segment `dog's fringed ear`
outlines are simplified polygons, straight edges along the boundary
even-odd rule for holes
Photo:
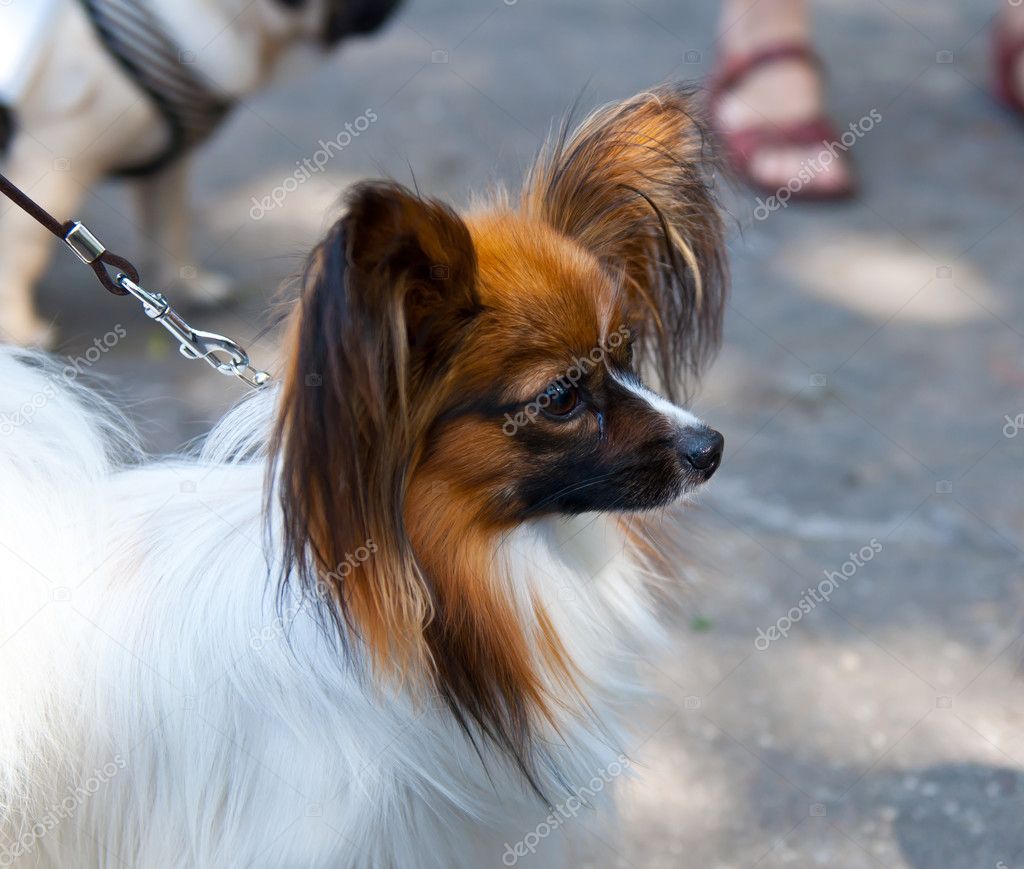
[[[526,179],[520,205],[524,213],[543,220],[580,243],[622,280],[641,330],[640,343],[647,360],[653,363],[669,397],[688,375],[697,375],[719,344],[727,278],[724,257],[721,219],[708,179],[712,162],[698,123],[693,119],[693,96],[682,86],[668,84],[595,112],[571,133],[567,122],[546,146]]]
[[[396,184],[379,182],[361,185],[348,197],[347,213],[334,225],[308,261],[290,335],[290,369],[285,377],[273,450],[276,491],[282,511],[285,557],[309,594],[315,589],[333,600],[327,610],[363,640],[377,666],[401,669],[423,663],[426,652],[422,631],[431,614],[431,599],[406,542],[402,516],[409,466],[434,409],[430,407],[431,379],[443,376],[449,357],[477,310],[475,254],[467,227],[455,213],[436,201],[422,199]]]

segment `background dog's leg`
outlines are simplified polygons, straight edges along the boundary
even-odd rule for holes
[[[35,306],[34,287],[43,274],[56,243],[53,236],[13,204],[5,199],[0,203],[0,341],[29,346],[49,347],[53,343],[55,332],[52,325],[39,317]],[[86,191],[95,180],[92,170],[53,156],[48,150],[28,136],[15,134],[8,157],[2,167],[5,174],[50,212],[62,220],[77,212]]]
[[[188,159],[180,159],[158,173],[137,180],[134,186],[147,252],[147,262],[155,278],[154,285],[163,288],[174,286],[183,289],[189,300],[209,304],[219,303],[231,294],[233,281],[227,276],[202,270],[195,262],[192,250],[191,224],[188,206]]]

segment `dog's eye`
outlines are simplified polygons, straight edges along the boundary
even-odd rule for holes
[[[540,402],[546,415],[557,418],[564,418],[573,412],[579,404],[580,399],[578,389],[570,384],[564,384],[556,381],[549,385],[542,394]]]

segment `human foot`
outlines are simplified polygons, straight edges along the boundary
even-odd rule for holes
[[[1005,105],[1024,115],[1024,4],[1010,7],[996,19],[993,31],[993,49],[994,87],[997,96]]]
[[[730,54],[728,48],[711,80],[711,117],[735,170],[754,186],[773,193],[786,188],[793,198],[844,198],[853,192],[852,176],[834,127],[824,114],[820,64],[810,48],[802,42],[778,42]]]

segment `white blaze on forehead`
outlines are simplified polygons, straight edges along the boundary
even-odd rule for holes
[[[641,384],[635,377],[615,371],[612,375],[615,381],[639,398],[645,401],[657,412],[673,420],[681,427],[700,428],[706,425],[701,419],[688,411],[679,407]]]

